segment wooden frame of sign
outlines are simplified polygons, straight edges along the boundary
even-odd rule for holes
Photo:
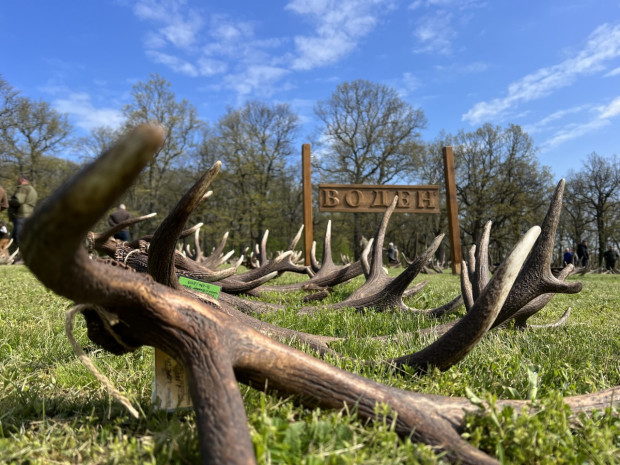
[[[420,213],[439,213],[439,186],[434,185],[420,186],[352,185],[334,184],[319,184],[319,212],[370,212],[381,213],[391,202],[396,194],[400,197],[395,211],[399,212]],[[446,191],[446,198],[453,274],[460,274],[462,256],[461,249],[453,151],[451,146],[443,147],[444,172]],[[311,153],[310,144],[302,144],[302,172],[305,236],[304,245],[306,266],[310,264],[310,248],[313,240],[312,223],[312,198],[310,165]]]

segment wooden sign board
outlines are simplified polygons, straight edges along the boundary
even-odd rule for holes
[[[439,213],[439,185],[354,185],[332,184],[319,184],[319,211],[324,212],[367,212],[382,213],[391,203],[396,195],[398,195],[398,201],[394,212],[409,213]]]

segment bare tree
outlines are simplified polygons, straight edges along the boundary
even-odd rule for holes
[[[28,176],[31,182],[37,183],[41,175],[42,163],[42,157],[54,155],[69,145],[72,128],[66,116],[51,108],[48,102],[42,101],[33,101],[24,97],[18,97],[10,118],[7,119],[0,130],[0,135],[4,152],[7,160],[15,166],[19,172]]]
[[[214,137],[210,139],[212,146],[211,151],[215,151],[223,162],[224,172],[221,180],[226,184],[226,188],[216,192],[217,202],[228,206],[225,216],[229,218],[229,227],[231,231],[231,242],[237,246],[239,238],[251,238],[255,243],[259,241],[268,224],[272,227],[282,224],[283,209],[290,210],[291,196],[295,201],[298,196],[295,185],[284,172],[288,159],[297,150],[293,146],[293,141],[298,129],[298,118],[286,103],[271,105],[257,101],[250,101],[238,109],[231,109],[218,121]],[[291,218],[293,225],[288,224],[282,234],[283,240],[288,240],[291,230],[299,227],[300,214]]]
[[[461,227],[466,236],[465,243],[479,243],[487,218],[494,218],[494,241],[500,255],[505,251],[508,245],[514,243],[516,239],[542,210],[546,204],[550,193],[548,181],[551,175],[548,168],[539,165],[532,139],[518,125],[511,125],[506,128],[486,124],[475,131],[469,132],[460,131],[451,141],[454,146],[458,201],[462,216]]]
[[[568,182],[573,202],[585,207],[596,224],[599,257],[598,262],[600,267],[607,242],[614,236],[609,227],[612,222],[613,210],[620,200],[620,161],[616,155],[606,158],[592,152],[584,163],[581,171],[570,173]]]
[[[165,143],[159,152],[150,162],[142,179],[144,190],[136,190],[136,195],[140,208],[146,211],[155,211],[159,200],[166,176],[171,169],[179,166],[184,156],[192,152],[198,143],[200,131],[204,124],[198,117],[196,108],[188,101],[183,99],[178,102],[169,82],[157,74],[151,74],[147,82],[139,82],[133,86],[131,93],[133,100],[130,104],[126,105],[123,111],[126,118],[125,126],[130,128],[146,122],[156,122],[164,126],[167,131]]]
[[[320,139],[323,146],[318,168],[324,180],[334,182],[344,182],[354,184],[384,184],[404,179],[410,174],[416,156],[422,149],[420,131],[426,127],[426,118],[422,110],[415,108],[401,99],[396,90],[384,85],[365,80],[357,80],[340,84],[329,99],[316,103],[315,112],[322,124]],[[355,245],[360,235],[368,233],[369,225],[362,228],[362,217],[358,214],[353,214],[353,241]],[[371,219],[367,214],[364,219]]]

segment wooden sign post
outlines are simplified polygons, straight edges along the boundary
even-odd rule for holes
[[[310,267],[311,263],[310,257],[313,238],[312,211],[312,195],[311,172],[311,144],[302,144],[302,172],[303,194],[303,207],[304,229],[304,241],[305,265]]]
[[[417,213],[439,213],[439,185],[400,185],[396,186],[378,185],[319,184],[319,212],[364,212],[383,213],[397,195],[399,199],[394,212]],[[443,152],[447,207],[451,252],[452,270],[453,274],[460,274],[462,258],[459,227],[453,152],[451,147],[444,147]],[[310,252],[313,239],[312,222],[312,195],[310,169],[310,144],[302,144],[302,171],[304,204],[305,252],[305,264],[310,266]]]
[[[446,199],[448,218],[449,234],[451,249],[452,273],[460,275],[461,271],[462,256],[460,238],[460,228],[459,226],[454,163],[454,159],[452,147],[443,147],[444,170],[446,190]]]

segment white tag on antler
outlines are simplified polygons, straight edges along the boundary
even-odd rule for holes
[[[155,349],[155,376],[153,392],[153,402],[156,408],[163,409],[170,411],[180,408],[187,408],[192,406],[191,399],[189,392],[188,383],[184,368],[171,357],[159,349]]]

